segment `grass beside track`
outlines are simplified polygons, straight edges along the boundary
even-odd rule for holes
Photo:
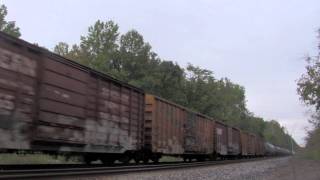
[[[53,156],[45,154],[39,154],[41,153],[37,154],[0,154],[0,164],[60,164],[75,163],[79,163],[80,162],[75,159],[68,159],[67,161],[66,157],[62,156]]]

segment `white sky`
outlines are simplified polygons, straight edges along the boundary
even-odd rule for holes
[[[34,42],[51,49],[60,41],[71,43],[79,43],[79,37],[86,34],[88,26],[92,25],[97,20],[114,20],[119,26],[122,33],[132,29],[138,30],[153,47],[154,51],[158,53],[161,58],[177,61],[180,65],[184,66],[189,62],[195,65],[214,71],[216,77],[227,77],[245,87],[249,110],[266,119],[276,119],[289,130],[299,144],[304,144],[305,127],[308,127],[306,109],[299,100],[296,90],[296,81],[304,71],[305,63],[303,59],[307,54],[315,54],[317,44],[316,31],[320,26],[320,0],[199,0],[195,1],[179,0],[160,0],[156,1],[144,0],[129,1],[119,0],[110,1],[96,0],[85,1],[75,0],[30,0],[26,1],[12,0],[0,0],[8,7],[9,13],[7,19],[16,21],[17,25],[21,28],[22,38],[30,42]]]

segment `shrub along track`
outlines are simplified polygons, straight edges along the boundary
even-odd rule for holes
[[[234,163],[239,163],[270,159],[271,158],[257,158],[253,159],[243,159],[231,160],[215,161],[193,162],[184,163],[182,162],[175,162],[154,164],[140,165],[132,165],[108,167],[104,167],[100,165],[92,165],[92,166],[77,164],[68,165],[64,164],[58,165],[29,165],[32,167],[28,167],[28,165],[10,165],[6,166],[4,165],[0,166],[0,179],[34,179],[53,178],[64,177],[96,175],[109,175],[129,173],[137,172],[141,172],[161,170],[168,170],[184,168],[188,168],[205,166],[216,165],[222,165]],[[22,169],[15,169],[20,167]]]

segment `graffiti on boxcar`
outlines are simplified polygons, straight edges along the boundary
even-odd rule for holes
[[[24,114],[22,109],[19,108],[15,109],[14,103],[15,97],[7,94],[1,93],[0,94],[0,135],[1,133],[0,140],[0,145],[5,145],[6,147],[13,148],[28,148],[29,146],[29,140],[27,135],[26,137],[27,127],[28,129],[28,124],[24,121],[30,119],[27,115]]]
[[[191,112],[187,112],[187,117],[185,123],[186,123],[185,126],[185,151],[187,152],[191,152],[196,151],[197,145],[196,127],[196,114],[195,114]]]
[[[26,149],[30,148],[30,136],[29,138],[30,130],[30,122],[32,122],[31,113],[32,110],[30,104],[34,104],[33,103],[32,95],[34,95],[33,78],[36,74],[36,69],[37,65],[35,61],[25,56],[20,55],[16,53],[0,48],[0,65],[2,78],[0,78],[0,135],[0,146],[5,146],[6,148],[19,149]],[[23,96],[20,94],[24,94]]]
[[[132,150],[136,148],[136,144],[137,142],[135,136],[129,136],[129,131],[121,127],[121,124],[128,124],[130,119],[123,120],[126,118],[122,118],[121,123],[120,122],[119,116],[107,114],[109,113],[99,112],[99,119],[97,120],[87,119],[86,121],[85,140],[87,145],[87,149],[92,147],[94,145],[102,145],[106,148],[108,152],[123,152],[127,150]]]
[[[59,91],[58,90],[54,90],[53,92],[58,95],[62,97],[62,98],[69,99],[70,97],[70,95]]]

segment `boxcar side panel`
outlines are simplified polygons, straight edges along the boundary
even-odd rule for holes
[[[216,121],[215,124],[215,153],[221,155],[228,155],[227,146],[228,148],[228,140],[227,136],[228,126],[220,122]]]
[[[183,129],[186,111],[182,108],[168,101],[162,99],[153,95],[145,94],[145,130],[144,141],[145,147],[155,153],[172,154],[183,154],[184,150],[183,145],[183,135],[184,131]]]
[[[209,119],[206,117],[199,114],[189,114],[189,119],[187,119],[186,127],[185,142],[186,142],[185,147],[185,151],[186,153],[207,154],[212,154],[213,152],[213,140],[214,135],[213,130],[214,124],[213,120]]]
[[[207,118],[202,116],[198,115],[198,123],[199,123],[197,131],[199,133],[197,134],[198,140],[197,140],[200,149],[197,150],[197,152],[200,152],[204,154],[212,154],[214,146],[213,147],[214,135],[213,131],[214,129],[214,124],[213,120]]]
[[[33,108],[35,103],[36,84],[37,80],[36,73],[38,68],[37,59],[40,58],[38,54],[28,51],[28,49],[21,49],[12,44],[8,43],[0,37],[0,114],[0,148],[5,149],[26,149],[30,148],[30,141],[32,134],[32,127],[34,112]]]
[[[85,152],[122,153],[126,151],[139,150],[142,145],[142,135],[144,103],[144,95],[143,91],[76,63],[53,54],[45,50],[21,40],[14,38],[0,32],[0,134],[0,149],[23,149]]]
[[[241,134],[240,139],[241,137],[241,155],[243,156],[247,156],[248,154],[248,135],[245,131],[241,131],[240,134]]]
[[[256,136],[256,155],[260,156],[264,155],[265,151],[264,153],[264,144],[263,140],[260,136]]]
[[[137,150],[141,142],[141,134],[142,116],[143,94],[137,92],[123,86],[119,83],[97,76],[91,75],[90,71],[86,71],[68,65],[51,58],[46,58],[44,65],[45,69],[43,73],[40,96],[40,121],[41,125],[37,129],[37,141],[47,142],[54,141],[57,146],[61,146],[59,150],[67,150],[66,144],[73,144],[84,145],[81,151],[90,152],[98,152],[121,153],[131,150]],[[76,148],[70,147],[71,151],[80,151]],[[56,116],[56,119],[51,118]]]
[[[240,143],[241,145],[240,138],[240,130],[232,127],[228,127],[228,155],[239,155],[240,153]]]
[[[248,155],[255,155],[256,146],[255,135],[250,133],[248,136]]]

